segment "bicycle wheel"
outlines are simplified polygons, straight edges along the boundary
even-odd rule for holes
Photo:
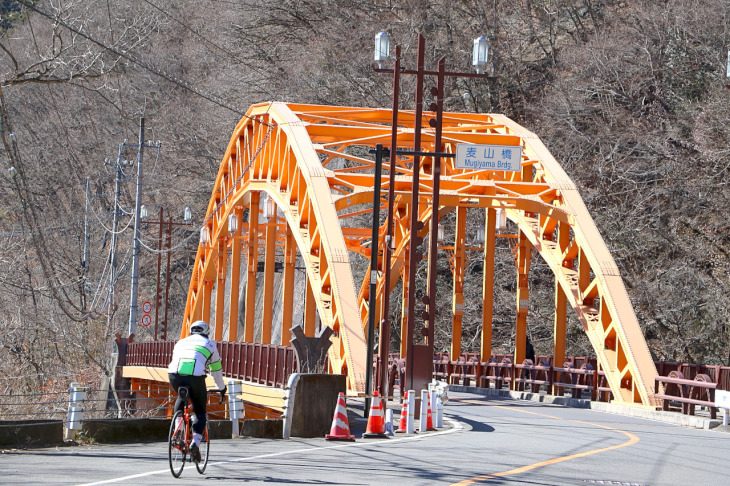
[[[209,455],[209,451],[210,445],[208,424],[206,421],[206,426],[201,441],[199,448],[200,452],[201,458],[200,462],[196,463],[197,471],[201,474],[203,474],[207,466]]]
[[[187,453],[185,441],[185,425],[182,412],[178,410],[173,417],[170,428],[168,441],[169,443],[169,463],[172,475],[176,478],[180,476],[184,467]],[[181,422],[176,426],[179,418]]]

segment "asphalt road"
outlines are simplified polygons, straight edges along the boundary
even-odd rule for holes
[[[387,439],[359,439],[355,442],[329,442],[322,439],[271,440],[246,438],[214,441],[211,448],[211,461],[204,476],[199,475],[191,464],[187,465],[180,479],[174,479],[168,470],[166,442],[78,446],[25,450],[4,450],[0,456],[0,483],[5,485],[28,484],[185,484],[202,481],[212,484],[258,484],[371,485],[375,484],[416,485],[522,484],[553,485],[626,484],[631,485],[721,485],[730,483],[730,463],[727,459],[730,448],[730,433],[685,428],[658,422],[586,410],[501,398],[451,392],[451,401],[446,405],[447,426],[439,431]],[[351,420],[351,429],[356,436],[363,431],[364,421]]]

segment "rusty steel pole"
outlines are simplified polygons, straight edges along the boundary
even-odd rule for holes
[[[172,246],[171,237],[173,223],[171,215],[168,220],[168,223],[166,231],[166,244],[167,256],[165,288],[164,309],[164,313],[161,337],[162,340],[167,340],[168,313],[169,299],[171,264],[171,250]]]
[[[160,207],[159,232],[158,243],[157,266],[157,279],[155,299],[155,317],[154,336],[154,340],[157,341],[158,335],[159,311],[162,299],[161,292],[161,271],[163,235],[164,216],[163,215],[163,207]]]
[[[385,400],[392,390],[386,390],[390,337],[390,324],[389,313],[392,248],[394,244],[393,214],[395,194],[394,193],[397,156],[396,158],[398,128],[399,93],[400,87],[400,62],[401,46],[397,45],[395,49],[395,61],[393,73],[392,129],[389,157],[389,177],[386,240],[383,259],[384,273],[383,318],[380,326],[379,341],[379,349],[381,366],[380,373],[380,383],[379,392]]]
[[[406,319],[406,389],[412,389],[414,381],[414,345],[413,341],[414,327],[415,291],[416,273],[418,262],[418,253],[417,249],[420,242],[417,234],[420,228],[418,216],[419,198],[420,155],[414,155],[412,168],[413,174],[411,200],[410,235],[409,246],[408,303],[406,308],[408,312]],[[425,39],[419,32],[418,39],[416,87],[415,101],[414,140],[414,152],[420,152],[421,139],[424,69]]]
[[[436,319],[436,287],[438,239],[440,177],[441,169],[441,153],[444,90],[445,74],[445,56],[438,61],[437,87],[432,92],[436,97],[435,106],[431,105],[432,111],[436,111],[436,118],[430,120],[430,124],[435,130],[435,136],[432,172],[433,181],[432,192],[432,208],[430,242],[428,258],[429,268],[428,272],[427,293],[428,298],[427,341],[432,356],[434,348],[434,335]]]
[[[373,364],[374,331],[377,306],[378,257],[380,218],[380,199],[382,160],[383,148],[381,144],[376,144],[376,157],[375,174],[373,198],[373,217],[372,224],[371,255],[368,322],[366,369],[366,392],[364,411],[364,416],[368,418],[370,409],[372,390]]]

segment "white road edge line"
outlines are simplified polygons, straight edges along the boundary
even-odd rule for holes
[[[334,449],[365,446],[369,447],[376,446],[393,444],[397,442],[425,439],[436,436],[443,435],[463,430],[462,424],[452,419],[446,417],[443,419],[451,424],[452,428],[446,430],[434,432],[423,435],[415,435],[392,439],[386,441],[366,442],[358,442],[321,447],[314,447],[248,457],[237,458],[232,460],[209,463],[208,467],[247,461],[258,459],[263,459],[291,454],[301,453],[305,453],[327,449]],[[169,467],[162,470],[152,471],[116,478],[96,482],[80,484],[76,486],[93,486],[114,483],[142,478],[148,476],[170,473]]]

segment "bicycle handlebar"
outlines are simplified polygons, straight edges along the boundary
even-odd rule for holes
[[[209,389],[206,391],[210,392],[214,392],[219,393],[221,397],[219,401],[218,400],[218,404],[222,404],[225,402],[225,398],[227,391],[227,387],[224,387],[226,388],[220,390],[218,389]]]

